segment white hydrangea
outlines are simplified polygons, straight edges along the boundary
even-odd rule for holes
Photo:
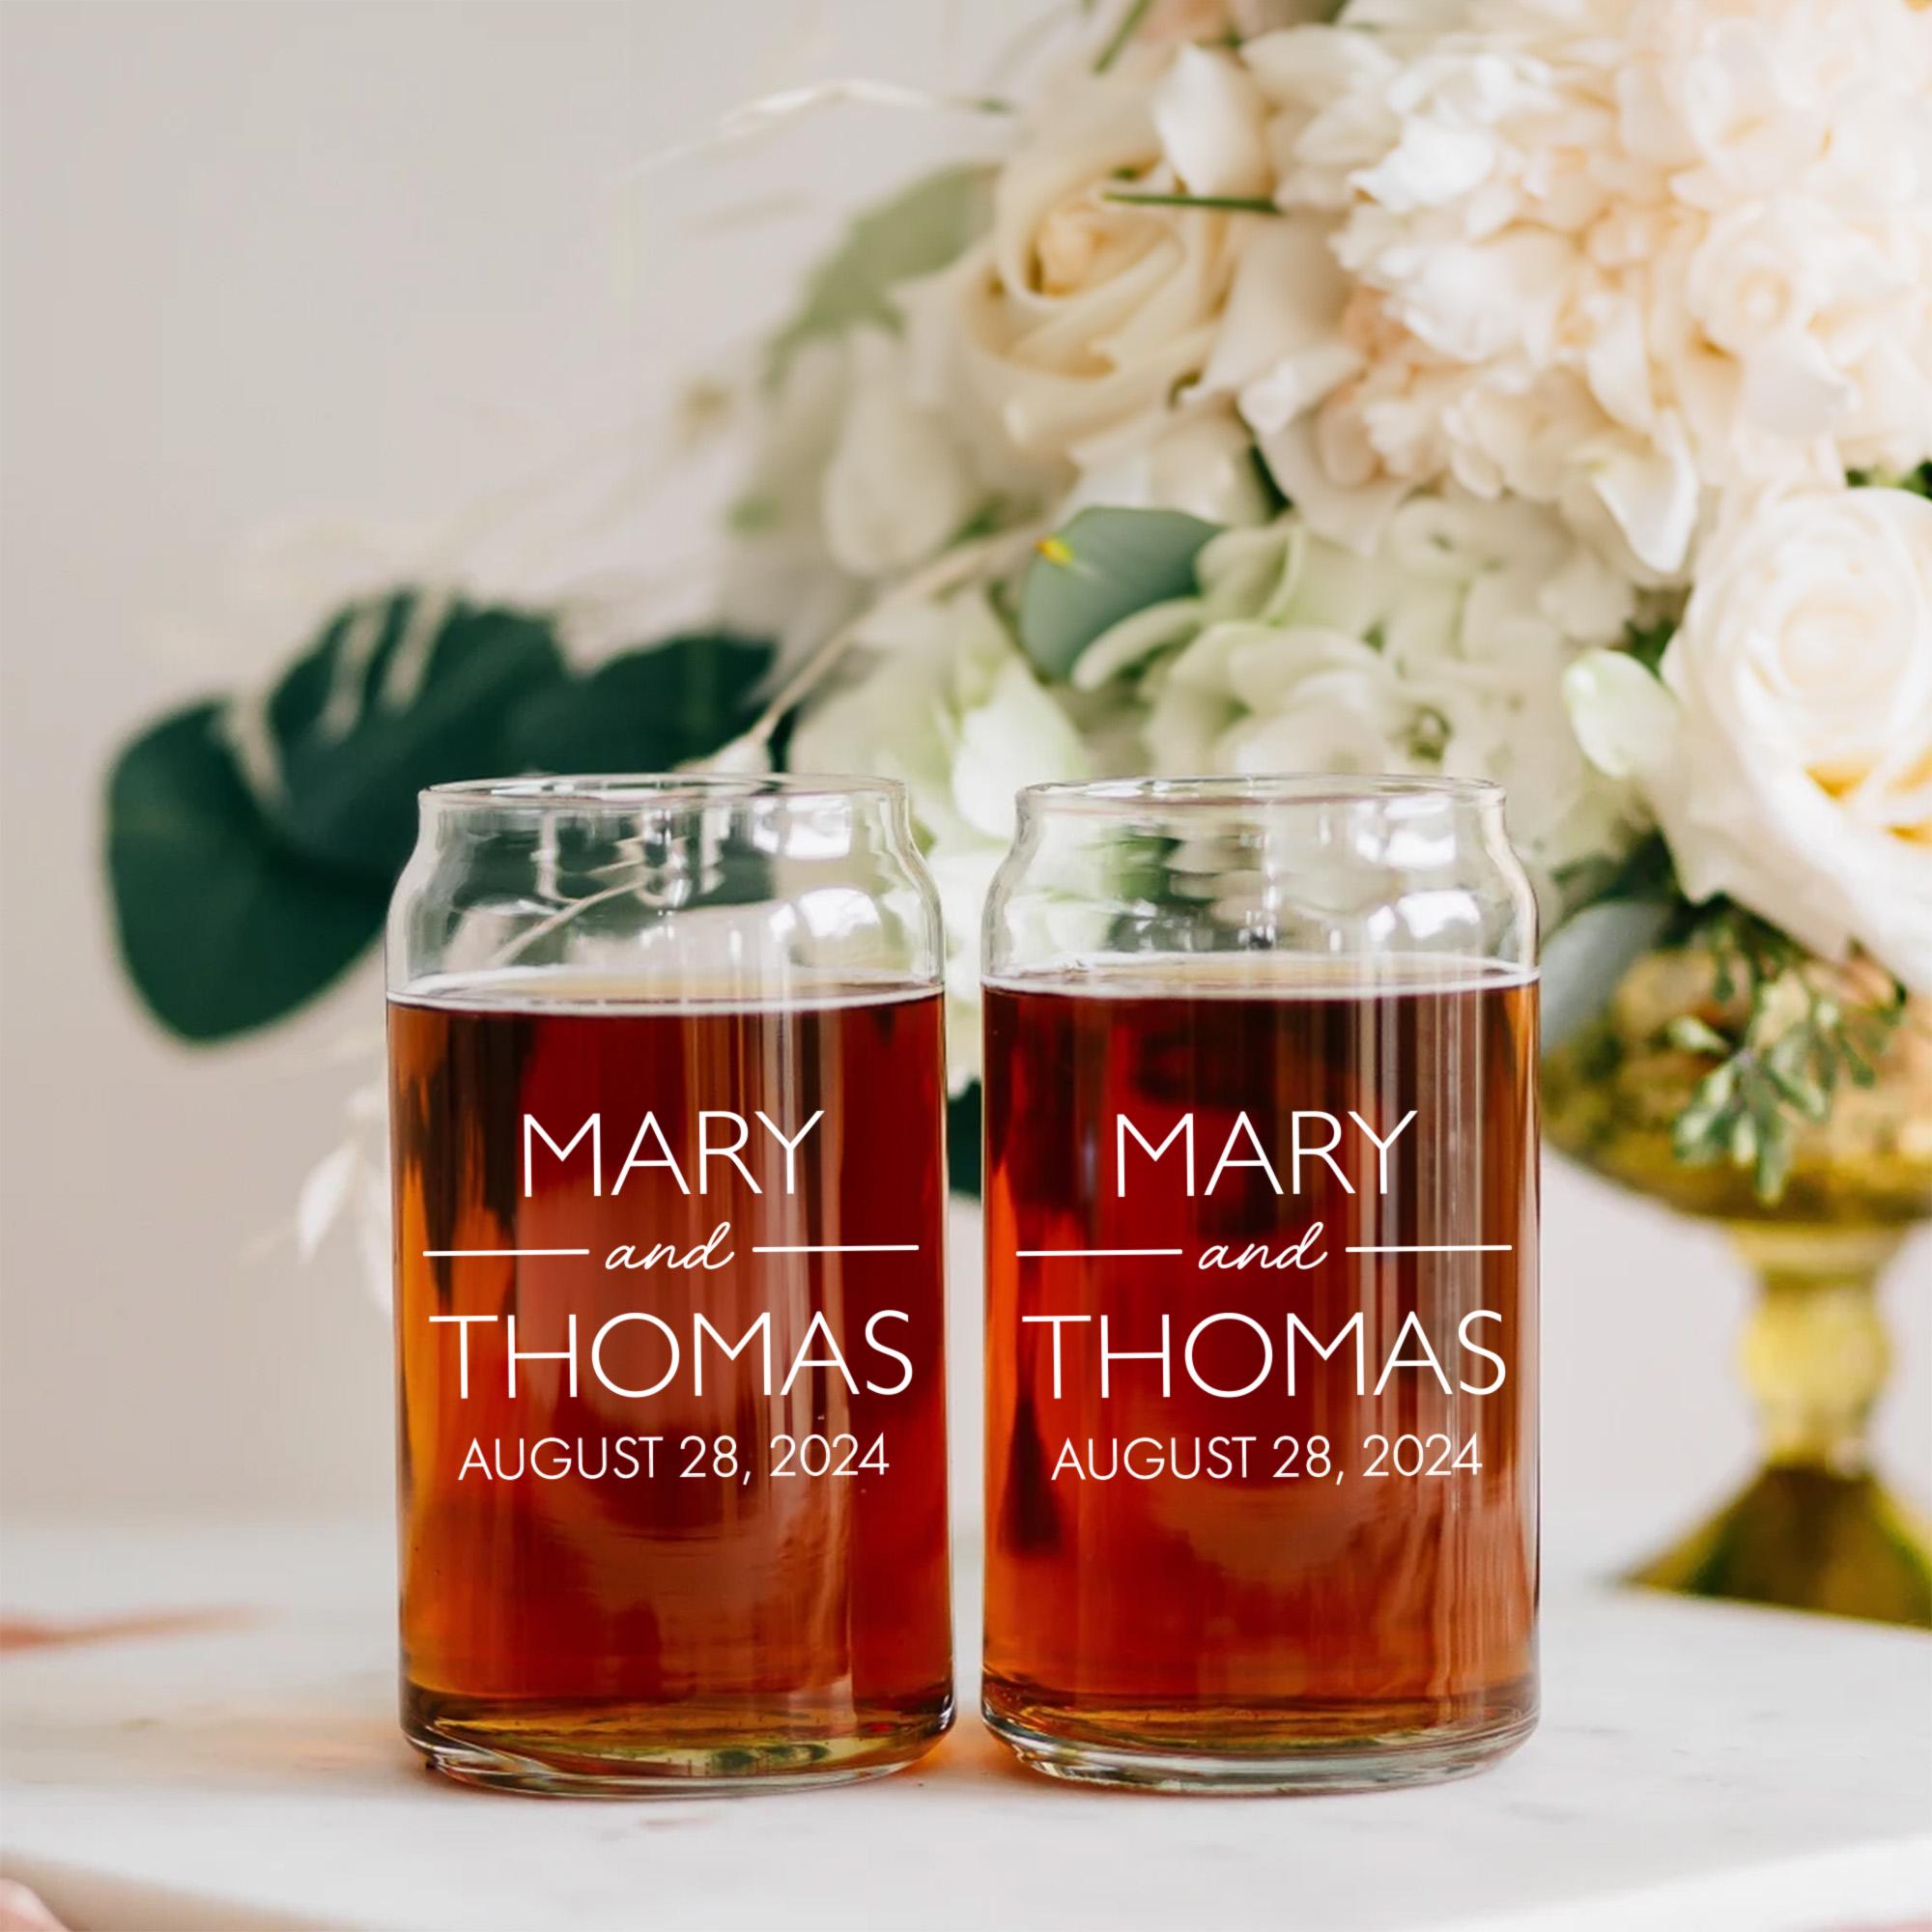
[[[1339,26],[1294,28],[1248,42],[1242,62],[1270,104],[1267,141],[1287,219],[1240,263],[1209,385],[1236,393],[1282,486],[1320,529],[1363,544],[1408,488],[1445,477],[1485,497],[1507,492],[1550,504],[1651,580],[1685,581],[1698,535],[1728,497],[1766,486],[1834,485],[1853,469],[1904,470],[1932,453],[1932,11],[1894,0],[1477,0],[1452,8],[1376,0],[1350,8]]]
[[[805,715],[792,737],[788,762],[794,770],[876,773],[906,783],[924,855],[938,890],[946,927],[949,1070],[955,1092],[979,1076],[979,997],[980,929],[986,893],[1015,831],[1015,794],[1025,783],[1093,776],[1091,753],[1065,711],[1040,684],[983,594],[973,590],[941,602],[891,606],[867,623],[861,640],[878,653],[861,680],[830,695]]]
[[[1138,670],[1146,760],[1161,773],[1438,772],[1498,780],[1507,787],[1511,833],[1546,890],[1566,867],[1625,850],[1636,827],[1629,791],[1597,772],[1582,755],[1560,696],[1563,672],[1585,649],[1621,637],[1632,611],[1632,590],[1549,513],[1517,501],[1488,503],[1458,494],[1417,497],[1396,510],[1375,554],[1367,557],[1317,535],[1293,512],[1264,529],[1228,532],[1210,542],[1198,562],[1201,595],[1135,614],[1094,642],[1075,666],[1075,684],[1094,689]]]

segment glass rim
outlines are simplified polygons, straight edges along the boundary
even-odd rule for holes
[[[1161,810],[1234,810],[1308,806],[1405,808],[1446,804],[1501,805],[1505,788],[1493,780],[1444,775],[1367,775],[1291,773],[1275,775],[1200,775],[1054,781],[1026,785],[1019,794],[1023,808],[1038,806],[1101,815],[1129,816]]]
[[[740,774],[697,771],[548,775],[447,781],[422,788],[417,795],[425,810],[459,809],[531,810],[554,813],[636,812],[641,810],[760,805],[812,806],[864,801],[893,804],[904,801],[907,790],[900,780],[867,774],[753,773]]]

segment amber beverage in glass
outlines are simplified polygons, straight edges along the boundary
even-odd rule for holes
[[[1182,1789],[1341,1788],[1438,1778],[1477,1768],[1526,1736],[1536,1714],[1537,1006],[1530,902],[1487,787],[1303,780],[1045,788],[1028,797],[1018,848],[994,892],[985,1007],[988,1409],[985,1714],[1024,1761],[1057,1776]]]
[[[399,895],[390,1017],[397,1255],[404,1730],[438,1769],[476,1783],[565,1794],[769,1787],[888,1771],[929,1748],[951,1718],[943,1361],[944,1068],[936,925],[894,786],[684,778],[531,781],[428,794],[423,846]]]

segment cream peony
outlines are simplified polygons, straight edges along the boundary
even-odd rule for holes
[[[1243,240],[1269,216],[1134,197],[1266,198],[1273,185],[1263,138],[1264,99],[1234,53],[1183,44],[1166,49],[1132,48],[1109,73],[1083,76],[1052,100],[998,175],[993,230],[983,242],[907,301],[925,393],[949,398],[960,420],[977,420],[994,446],[980,460],[1065,490],[1083,469],[1138,458],[1146,443],[1187,422],[1174,398],[1205,369]],[[1249,512],[1254,482],[1214,460],[1179,484],[1196,508],[1227,518]],[[1231,480],[1234,501],[1205,501],[1214,475]],[[1203,403],[1200,409],[1233,422],[1225,407]]]
[[[1490,504],[1458,495],[1418,497],[1395,512],[1376,553],[1367,559],[1316,534],[1293,512],[1263,530],[1230,532],[1210,542],[1199,560],[1200,596],[1137,613],[1096,641],[1074,667],[1075,685],[1095,689],[1136,672],[1147,710],[1142,735],[1147,760],[1165,773],[1436,772],[1498,779],[1508,787],[1511,833],[1547,887],[1570,865],[1622,851],[1635,828],[1627,795],[1585,761],[1561,705],[1561,673],[1586,646],[1620,637],[1631,611],[1631,592],[1548,513],[1518,502]]]
[[[1570,673],[1569,703],[1589,754],[1607,771],[1636,780],[1656,812],[1686,894],[1694,900],[1724,893],[1829,958],[1858,943],[1918,993],[1932,994],[1932,501],[1899,490],[1863,489],[1796,496],[1739,520],[1705,546],[1696,588],[1655,679],[1628,656],[1594,655]]]
[[[1015,793],[1030,781],[1091,777],[1090,754],[1065,710],[1044,691],[983,594],[970,591],[941,603],[895,607],[871,622],[862,639],[879,654],[862,681],[832,695],[805,714],[792,738],[788,763],[797,770],[871,772],[899,779],[907,784],[922,845],[940,895],[948,948],[949,1069],[955,1092],[978,1076],[980,940],[985,895],[1013,834]]]
[[[1444,476],[1484,497],[1509,491],[1550,505],[1652,581],[1687,579],[1698,534],[1727,499],[1761,488],[1837,484],[1853,469],[1903,471],[1932,453],[1932,11],[1892,0],[1483,0],[1446,11],[1383,0],[1350,8],[1341,26],[1293,29],[1247,43],[1241,59],[1271,105],[1268,145],[1294,232],[1273,245],[1312,267],[1250,292],[1268,265],[1242,264],[1250,325],[1216,355],[1215,385],[1236,392],[1282,486],[1321,529],[1361,544],[1407,489]]]

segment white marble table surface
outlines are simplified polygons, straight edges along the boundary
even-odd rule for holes
[[[472,1794],[429,1778],[393,1729],[387,1531],[370,1526],[113,1530],[69,1526],[9,1533],[0,1588],[11,1613],[71,1617],[175,1605],[233,1610],[232,1619],[160,1634],[16,1652],[0,1661],[0,1867],[38,1889],[80,1932],[259,1932],[259,1928],[355,1928],[355,1932],[632,1932],[632,1928],[1384,1928],[1838,1932],[1932,1920],[1932,1638],[1848,1623],[1660,1599],[1555,1577],[1546,1598],[1546,1720],[1530,1747],[1486,1776],[1435,1789],[1346,1799],[1169,1801],[1060,1787],[1014,1770],[972,1717],[916,1772],[841,1791],[707,1802],[541,1803]]]

